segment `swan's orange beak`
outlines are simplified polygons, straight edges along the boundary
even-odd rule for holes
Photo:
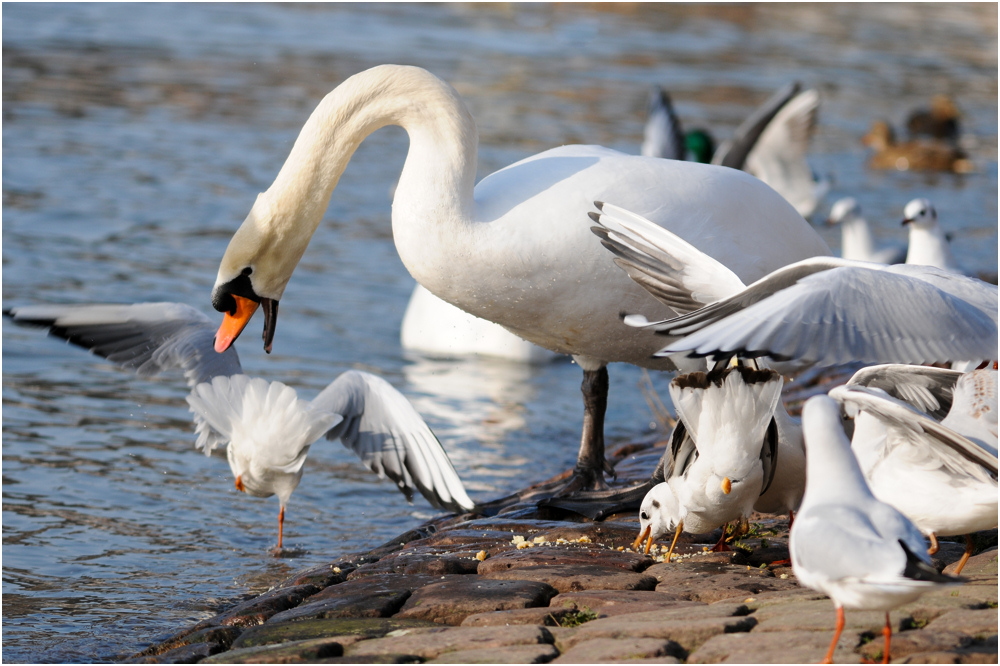
[[[240,475],[236,477],[235,484],[236,489],[241,492],[246,492],[244,486],[242,482],[241,475]]]
[[[215,351],[221,353],[227,350],[240,334],[249,322],[252,316],[260,304],[252,300],[240,296],[232,295],[237,306],[234,314],[226,312],[222,323],[215,337]]]

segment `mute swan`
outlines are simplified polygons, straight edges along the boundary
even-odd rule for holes
[[[958,273],[967,274],[955,258],[951,250],[950,243],[946,235],[939,225],[935,208],[927,199],[919,198],[910,201],[905,207],[902,225],[909,227],[909,246],[905,263],[930,266]]]
[[[566,487],[603,487],[604,454],[603,423],[608,384],[606,363],[627,362],[649,368],[674,369],[674,362],[650,356],[659,347],[651,337],[622,326],[617,314],[622,310],[664,318],[672,313],[621,273],[590,233],[587,213],[594,198],[610,195],[700,247],[745,280],[752,280],[792,260],[830,253],[815,231],[775,192],[749,174],[707,165],[631,156],[597,146],[568,146],[543,152],[492,174],[474,187],[478,137],[474,121],[455,89],[423,69],[384,64],[353,76],[327,95],[308,119],[271,188],[260,195],[223,255],[212,295],[213,306],[225,315],[216,338],[216,350],[223,351],[235,340],[259,305],[264,307],[264,349],[272,348],[279,298],[328,205],[330,196],[355,149],[368,134],[385,125],[400,125],[409,133],[410,147],[394,196],[391,225],[398,254],[410,274],[433,294],[467,312],[500,324],[524,339],[559,353],[573,355],[584,371],[584,427],[576,473]]]
[[[601,204],[602,214],[592,214],[601,226],[593,228],[622,268],[660,300],[690,313],[667,321],[651,322],[642,315],[626,315],[624,323],[671,337],[657,354],[669,357],[681,353],[718,360],[735,355],[770,358],[792,367],[859,362],[923,363],[993,359],[997,352],[997,286],[931,267],[906,264],[891,266],[821,256],[790,264],[748,286],[725,267],[670,232],[614,205]]]
[[[904,263],[906,259],[907,249],[901,246],[893,246],[876,249],[873,237],[867,220],[862,216],[860,205],[853,197],[845,197],[835,202],[826,221],[826,225],[840,225],[842,238],[841,255],[844,259],[890,264]]]
[[[865,369],[844,386],[831,390],[829,395],[837,400],[855,420],[852,448],[874,496],[902,512],[932,541],[931,555],[937,550],[936,536],[967,535],[967,548],[954,573],[959,573],[972,552],[970,533],[997,527],[997,372],[991,368],[964,373],[920,366],[888,365]],[[932,403],[945,402],[925,387],[928,379],[946,397],[952,406],[940,422],[896,395],[900,393],[916,396],[920,405],[929,398]],[[888,393],[874,386],[890,384]]]
[[[886,611],[884,663],[889,663],[891,628],[888,611],[913,600],[934,587],[962,582],[959,578],[939,574],[931,565],[922,534],[902,513],[875,498],[867,485],[842,428],[839,405],[830,396],[819,395],[808,399],[802,411],[807,460],[807,482],[801,509],[791,529],[790,552],[794,574],[802,585],[827,594],[833,601],[837,614],[837,626],[824,662],[831,663],[844,623],[844,608]]]
[[[196,309],[177,303],[145,303],[129,305],[50,305],[18,307],[5,311],[16,323],[49,328],[49,333],[85,348],[144,378],[181,368],[192,391],[187,398],[198,432],[196,447],[208,454],[217,446],[224,444],[237,489],[258,498],[277,494],[280,502],[278,544],[281,549],[286,504],[299,482],[310,446],[324,434],[328,440],[339,440],[380,477],[388,476],[410,501],[416,488],[433,507],[466,512],[474,507],[440,443],[408,401],[385,380],[361,371],[344,372],[309,403],[298,398],[293,387],[244,375],[234,347],[220,354],[213,352],[214,323]]]
[[[732,139],[724,142],[713,150],[714,142],[706,130],[695,130],[685,133],[666,92],[657,87],[651,95],[649,116],[644,131],[642,155],[672,159],[684,159],[690,152],[696,161],[707,162],[746,171],[769,185],[793,205],[805,218],[812,214],[829,187],[828,181],[817,181],[805,158],[809,142],[814,131],[820,99],[817,90],[801,91],[799,83],[792,83],[777,91],[737,128]]]

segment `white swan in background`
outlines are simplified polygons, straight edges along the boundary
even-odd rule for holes
[[[913,600],[937,586],[959,583],[961,579],[940,574],[933,568],[921,533],[914,524],[893,507],[876,499],[866,483],[843,430],[838,403],[826,394],[809,398],[803,409],[804,436],[807,455],[807,482],[801,509],[791,529],[789,548],[794,572],[801,585],[827,594],[833,601],[837,614],[837,626],[824,662],[831,663],[844,623],[844,608],[885,611],[886,615],[884,663],[889,663],[891,628],[888,611]]]
[[[732,356],[769,357],[786,368],[855,362],[876,363],[921,363],[994,360],[997,350],[997,286],[928,266],[900,265],[892,266],[828,257],[810,258],[782,267],[747,287],[738,276],[679,237],[633,213],[609,204],[601,204],[602,214],[592,214],[601,226],[593,228],[624,270],[660,300],[690,313],[667,321],[651,322],[642,314],[625,316],[625,324],[669,337],[657,355],[670,356],[682,353],[719,359]]]
[[[833,389],[828,394],[843,405],[847,414],[856,419],[851,445],[874,496],[905,514],[932,542],[931,555],[937,550],[936,536],[966,535],[967,548],[954,573],[959,574],[972,551],[971,533],[997,527],[997,370],[983,369],[965,373],[921,366],[884,365],[863,369],[846,385]],[[918,407],[926,406],[939,414],[942,403],[951,405],[943,419],[937,420]],[[911,396],[916,405],[899,398],[902,394]]]
[[[780,89],[752,113],[736,130],[733,137],[714,148],[714,140],[706,130],[701,129],[684,132],[667,93],[658,87],[652,91],[641,151],[641,155],[681,160],[690,157],[696,161],[707,162],[746,171],[768,184],[792,204],[801,215],[808,217],[814,212],[819,202],[829,189],[829,180],[817,180],[805,157],[816,124],[820,98],[817,90],[802,91],[799,83],[791,83]]]
[[[594,198],[611,196],[696,245],[746,280],[753,280],[793,260],[830,253],[824,242],[782,197],[750,175],[708,165],[631,156],[597,146],[568,146],[543,152],[492,174],[474,187],[478,138],[474,121],[455,89],[423,69],[385,64],[353,76],[330,93],[310,116],[272,186],[259,196],[246,219],[234,235],[221,262],[212,297],[214,308],[226,314],[217,336],[216,350],[226,350],[259,306],[263,304],[265,349],[271,349],[279,300],[328,204],[330,196],[355,149],[368,134],[385,125],[400,125],[409,133],[410,147],[394,197],[392,219],[394,241],[405,268],[432,293],[467,312],[502,325],[519,336],[554,352],[573,355],[584,371],[585,419],[577,472],[566,486],[603,486],[603,420],[608,385],[606,363],[623,361],[650,368],[673,369],[674,362],[651,357],[659,345],[643,332],[623,327],[617,314],[623,310],[661,318],[673,313],[621,272],[589,231],[588,211]]]
[[[887,264],[905,263],[908,249],[900,244],[876,249],[874,239],[868,221],[862,216],[860,205],[853,197],[844,197],[834,203],[826,220],[826,225],[839,225],[841,229],[841,257],[845,259]]]
[[[278,544],[281,549],[286,504],[301,478],[310,446],[321,437],[340,441],[381,478],[388,476],[410,501],[416,488],[433,507],[457,512],[470,511],[475,507],[440,443],[406,398],[380,377],[360,371],[346,371],[309,402],[299,399],[293,387],[244,375],[234,347],[218,355],[214,350],[214,322],[194,308],[178,303],[147,303],[128,305],[46,305],[18,307],[5,311],[16,323],[46,327],[51,334],[77,344],[144,378],[175,369],[182,370],[192,391],[187,398],[198,431],[197,447],[206,453],[223,444],[238,490],[257,497],[277,495],[280,502]]]
[[[905,206],[902,225],[909,227],[909,245],[905,263],[910,264],[930,266],[962,274],[967,274],[952,253],[949,240],[938,222],[936,209],[927,199],[919,198],[911,201]]]
[[[401,344],[403,348],[438,358],[452,358],[472,356],[482,356],[532,364],[543,364],[558,358],[558,354],[529,342],[494,323],[467,313],[437,297],[421,285],[417,284],[408,303],[401,325]]]

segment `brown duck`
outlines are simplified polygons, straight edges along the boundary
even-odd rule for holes
[[[967,173],[973,171],[973,165],[959,148],[940,142],[923,140],[916,140],[897,142],[892,128],[884,121],[876,121],[861,142],[875,150],[869,159],[868,166],[874,169],[889,169],[923,171],[950,171],[958,173]]]

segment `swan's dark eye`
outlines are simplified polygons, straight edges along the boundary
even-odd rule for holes
[[[249,267],[245,267],[241,272],[241,275],[245,276],[249,276],[252,272],[252,268],[248,266]]]
[[[642,520],[649,520],[649,516],[647,512],[643,511],[644,512],[641,512],[640,516]]]

